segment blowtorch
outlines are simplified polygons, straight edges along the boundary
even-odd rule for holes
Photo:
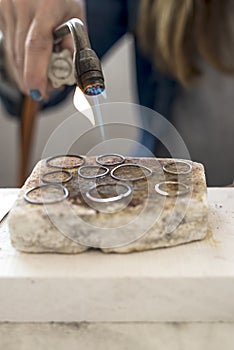
[[[55,29],[53,33],[54,41],[54,45],[48,71],[48,77],[55,89],[65,85],[72,85],[77,84],[83,92],[85,94],[89,96],[93,96],[101,94],[105,89],[104,79],[100,61],[95,52],[91,48],[91,47],[87,32],[83,23],[80,19],[73,18]],[[73,39],[74,49],[73,60],[70,51],[66,49],[61,51],[60,46],[63,37],[68,34],[71,34]]]

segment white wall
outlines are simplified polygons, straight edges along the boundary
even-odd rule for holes
[[[125,37],[121,42],[116,45],[104,60],[103,65],[107,86],[107,102],[134,102],[134,76],[132,75],[133,65],[131,54],[132,46],[132,42],[129,37]],[[0,187],[17,187],[17,182],[19,152],[18,143],[19,125],[17,121],[6,115],[0,104],[0,122],[1,128],[0,135]],[[72,95],[65,104],[39,114],[37,123],[31,160],[30,171],[37,161],[41,159],[44,147],[53,130],[59,125],[69,116],[75,113],[76,111],[72,103]],[[85,124],[86,122],[84,119],[79,122]]]

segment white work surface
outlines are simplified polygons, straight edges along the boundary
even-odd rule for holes
[[[93,251],[77,255],[39,254],[29,254],[18,252],[11,246],[7,226],[7,218],[0,225],[0,297],[1,303],[0,322],[95,322],[99,323],[110,322],[130,323],[135,322],[181,322],[234,322],[234,188],[210,188],[208,192],[210,211],[209,217],[210,229],[208,238],[204,241],[192,243],[177,247],[124,255],[106,255],[98,251]],[[4,204],[9,196],[13,198],[18,190],[0,190],[0,214],[4,209]]]

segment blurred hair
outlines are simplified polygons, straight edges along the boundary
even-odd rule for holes
[[[234,74],[234,59],[230,60],[230,48],[233,43],[233,36],[230,18],[233,17],[233,0],[142,0],[141,3],[138,34],[143,49],[151,56],[158,67],[170,73],[178,79],[183,85],[187,85],[202,73],[199,68],[198,59],[199,56],[220,71],[230,74]]]

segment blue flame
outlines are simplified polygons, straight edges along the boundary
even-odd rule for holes
[[[99,86],[95,86],[89,87],[85,90],[85,94],[89,96],[96,96],[100,94],[104,91],[104,88],[103,87],[98,85]]]

